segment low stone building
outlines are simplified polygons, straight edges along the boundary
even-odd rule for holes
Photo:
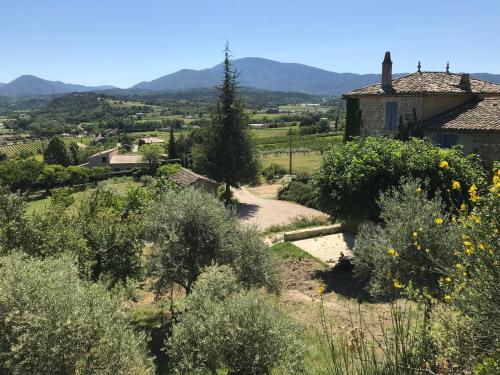
[[[148,165],[147,161],[144,161],[141,155],[135,154],[119,154],[118,146],[114,148],[102,151],[89,157],[87,163],[82,165],[88,167],[92,168],[97,167],[108,167],[115,171],[125,171],[130,170],[134,168],[140,168],[145,167]]]
[[[139,139],[139,144],[161,144],[165,143],[164,139],[157,137],[144,137]]]
[[[184,188],[189,187],[194,187],[203,191],[214,194],[217,194],[219,186],[218,182],[205,176],[196,173],[189,169],[181,167],[175,174],[170,177],[170,180],[176,184]]]
[[[347,102],[346,137],[378,135],[394,137],[404,129],[416,129],[437,144],[446,148],[461,143],[465,153],[477,153],[487,165],[500,158],[500,85],[482,80],[472,78],[467,74],[450,73],[448,64],[445,72],[422,72],[419,62],[417,72],[392,80],[392,64],[390,52],[386,52],[382,67],[382,76],[381,83],[354,90],[343,95]]]

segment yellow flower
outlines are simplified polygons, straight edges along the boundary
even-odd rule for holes
[[[451,277],[446,277],[445,280],[446,283],[451,283],[452,280]]]
[[[469,241],[465,241],[463,242],[465,246],[472,246],[472,243]]]
[[[477,224],[480,223],[480,218],[477,216],[473,214],[471,216],[470,214],[470,219],[475,223]]]
[[[418,233],[417,232],[413,232],[412,234],[414,238],[415,236],[415,239],[418,235]]]
[[[441,218],[436,218],[435,221],[436,224],[439,225],[443,224],[444,220]]]
[[[457,220],[455,216],[452,216],[451,221],[454,223],[456,223]]]
[[[443,169],[445,169],[449,168],[449,165],[447,161],[444,160],[440,162],[439,167]]]
[[[456,268],[460,270],[462,270],[463,269],[463,265],[459,263],[457,265],[456,263]]]
[[[444,299],[447,303],[448,302],[451,300],[451,296],[447,294],[445,296],[444,294]]]
[[[393,248],[389,248],[388,251],[388,255],[395,257],[398,257],[399,255],[399,253]]]
[[[479,195],[478,197],[477,190],[478,190],[476,185],[474,183],[469,189],[470,200],[473,202],[477,202],[479,199]]]
[[[393,284],[394,288],[399,289],[403,288],[404,285],[400,283],[396,280],[394,280]]]
[[[416,190],[417,193],[421,192],[422,190],[419,186]]]
[[[486,246],[485,244],[481,243],[480,242],[479,247],[481,250],[485,250]]]
[[[457,190],[461,188],[460,182],[455,180],[452,180],[452,189]]]
[[[317,293],[320,295],[324,294],[324,293],[326,289],[326,288],[324,283],[320,282],[317,289]]]
[[[466,204],[464,203],[462,203],[460,207],[460,210],[463,212],[467,211],[466,210]]]
[[[471,254],[472,256],[473,250],[472,248],[466,248],[466,251],[465,249],[466,254],[470,256]]]

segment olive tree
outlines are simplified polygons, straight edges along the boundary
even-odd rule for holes
[[[189,293],[194,282],[204,267],[214,264],[227,264],[232,268],[240,280],[249,285],[263,286],[271,290],[277,290],[279,286],[277,270],[270,253],[255,229],[240,226],[233,212],[229,210],[214,196],[192,189],[178,191],[168,190],[159,195],[149,210],[148,219],[150,238],[153,242],[149,264],[150,273],[156,277],[158,290],[175,283],[179,284]]]
[[[209,371],[214,374],[220,369],[225,369],[230,374],[269,374],[272,369],[278,368],[286,374],[302,373],[305,349],[300,340],[300,328],[263,294],[254,290],[245,289],[229,266],[218,267],[209,267],[198,279],[186,303],[187,312],[180,316],[179,322],[174,325],[171,337],[166,343],[166,348],[176,370],[182,373],[191,373]]]
[[[121,300],[118,294],[111,294],[101,283],[91,283],[80,279],[72,258],[65,256],[58,258],[37,259],[16,253],[0,258],[0,341],[0,373],[8,375],[15,374],[154,374],[152,360],[148,357],[145,336],[133,331],[121,307]]]

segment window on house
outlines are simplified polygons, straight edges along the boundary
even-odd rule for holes
[[[441,147],[448,148],[453,146],[457,144],[457,140],[458,138],[457,134],[443,133],[437,133],[435,139],[437,144],[441,146]]]
[[[385,130],[396,130],[397,126],[398,102],[387,102],[386,104],[385,121]]]
[[[101,159],[102,163],[107,163],[107,157],[102,157]]]

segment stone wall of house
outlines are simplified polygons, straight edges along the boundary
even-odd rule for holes
[[[391,131],[385,130],[385,122],[386,102],[398,102],[398,119],[402,116],[404,121],[409,121],[413,120],[413,109],[415,108],[418,120],[422,120],[423,116],[424,101],[422,96],[384,96],[382,97],[360,97],[360,108],[362,116],[361,135],[363,136],[382,135],[394,135],[396,130]]]
[[[423,114],[422,119],[424,120],[432,117],[442,113],[459,106],[473,99],[473,95],[465,95],[443,96],[439,96],[436,95],[432,96],[425,96],[423,100]]]
[[[494,161],[500,161],[500,132],[456,132],[452,134],[457,134],[457,144],[463,145],[463,150],[465,154],[473,153],[478,155],[484,163],[487,168],[491,168]],[[426,135],[434,141],[436,140],[436,136],[440,132],[428,132]],[[453,132],[446,132],[451,133]]]

